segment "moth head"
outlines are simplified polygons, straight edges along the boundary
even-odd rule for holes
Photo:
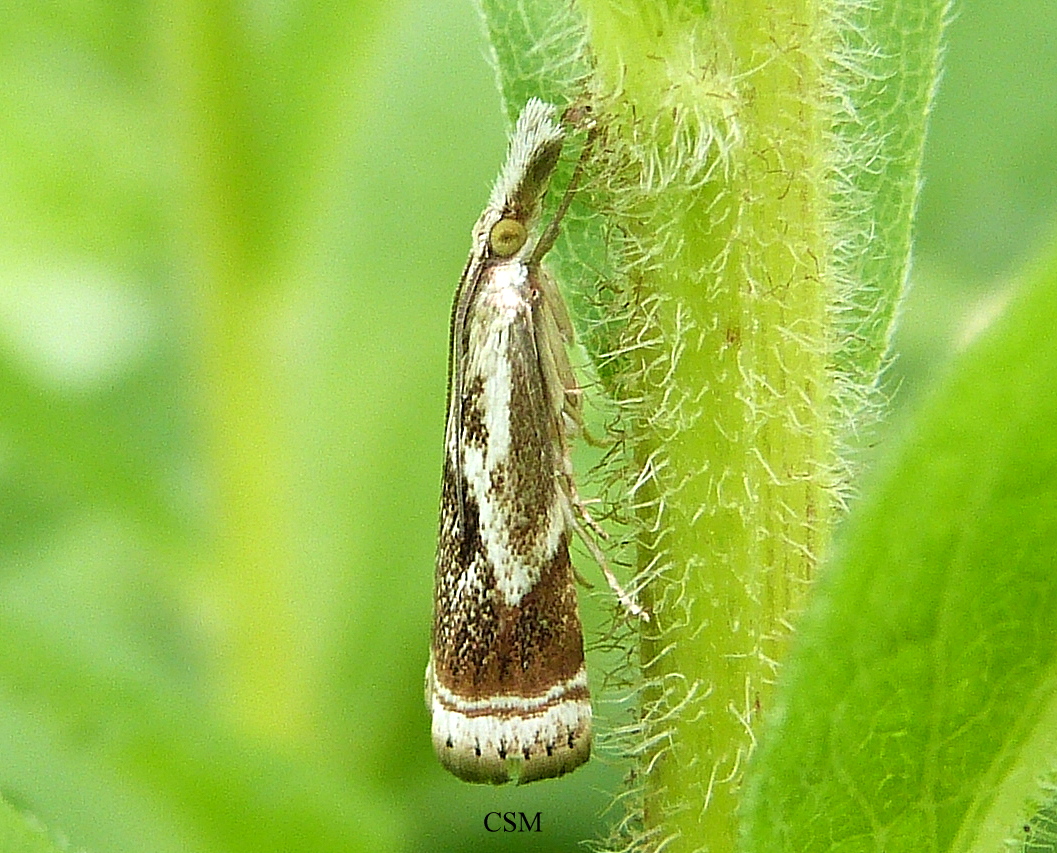
[[[511,257],[523,247],[528,237],[528,231],[523,224],[515,219],[507,218],[502,218],[491,227],[488,241],[490,249],[494,256],[505,258]]]

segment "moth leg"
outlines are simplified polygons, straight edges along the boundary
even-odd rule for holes
[[[574,564],[571,567],[575,580],[582,586],[589,589],[593,589],[594,585],[580,571]]]
[[[607,448],[612,446],[612,442],[604,438],[598,438],[589,431],[584,424],[579,424],[579,434],[589,446],[597,448]]]
[[[600,538],[605,540],[609,538],[608,534],[592,516],[577,491],[571,467],[571,460],[567,452],[566,454],[565,489],[569,502],[575,509],[581,520]]]
[[[601,539],[607,539],[608,535],[587,509],[576,488],[568,440],[571,435],[584,433],[581,411],[581,391],[577,383],[564,344],[550,349],[548,361],[552,386],[560,388],[561,409],[558,413],[558,427],[556,436],[562,468],[559,475],[565,499],[564,510],[569,527],[574,530],[587,547],[602,570],[609,585],[629,615],[649,621],[649,615],[622,587],[611,570],[603,553],[593,538],[589,534],[585,526]]]
[[[565,468],[562,477],[564,495],[566,499],[563,503],[567,524],[578,536],[588,549],[601,569],[610,587],[629,616],[640,618],[644,621],[650,621],[650,616],[621,585],[613,573],[602,550],[585,528],[585,524],[602,539],[607,539],[608,535],[591,515],[578,494],[572,472],[571,458],[564,438],[561,442],[562,456]]]
[[[581,540],[586,546],[601,569],[611,589],[629,616],[639,618],[646,622],[650,621],[649,613],[637,603],[634,599],[621,585],[611,570],[603,552],[581,524],[572,509],[573,503],[570,499],[565,506],[567,523],[577,534]],[[586,519],[590,519],[582,505],[578,505],[578,510],[584,514]],[[591,520],[592,525],[597,526],[595,522]]]

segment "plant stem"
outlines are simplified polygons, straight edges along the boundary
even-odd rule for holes
[[[650,578],[645,600],[655,617],[644,633],[646,778],[644,828],[646,845],[672,851],[734,849],[739,788],[758,712],[768,705],[776,663],[783,655],[790,619],[799,609],[830,523],[835,450],[830,363],[830,312],[837,299],[829,271],[826,128],[829,120],[822,93],[823,47],[814,0],[782,4],[744,1],[712,4],[707,18],[650,3],[585,3],[603,91],[620,87],[612,128],[614,218],[628,236],[633,314],[612,351],[631,352],[613,390],[628,415],[637,471],[630,481],[650,483],[635,495],[641,525],[639,568]]]

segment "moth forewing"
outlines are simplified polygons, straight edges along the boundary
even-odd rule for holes
[[[582,531],[573,509],[583,511],[575,492],[567,436],[580,426],[580,390],[566,350],[574,335],[567,310],[555,283],[540,263],[557,235],[557,223],[567,208],[579,166],[549,228],[539,231],[540,208],[565,138],[552,106],[532,98],[519,117],[504,166],[473,232],[473,247],[454,301],[451,321],[448,410],[436,570],[432,641],[426,688],[435,751],[446,768],[466,781],[504,783],[514,776],[521,783],[562,775],[584,763],[591,753],[591,709],[569,547],[571,534]],[[592,550],[615,589],[619,590],[596,545]]]

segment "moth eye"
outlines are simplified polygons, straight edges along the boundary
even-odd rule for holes
[[[516,220],[504,218],[498,221],[492,228],[489,235],[489,244],[494,254],[500,257],[510,257],[524,245],[527,239],[527,232],[524,226]]]

